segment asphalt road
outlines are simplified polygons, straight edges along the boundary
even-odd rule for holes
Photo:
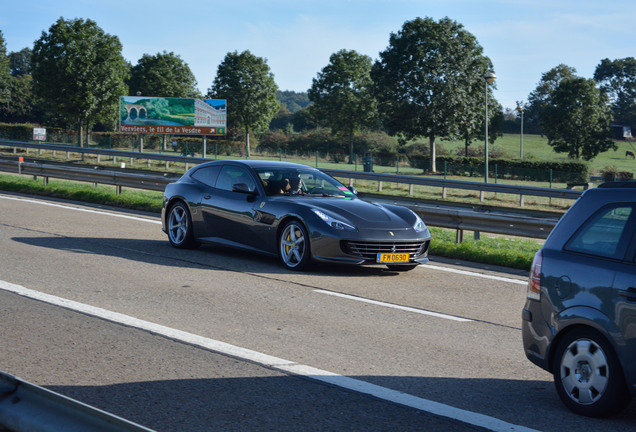
[[[520,317],[526,289],[524,274],[436,260],[403,275],[378,268],[320,267],[308,273],[286,272],[274,259],[218,248],[204,247],[191,252],[171,248],[155,216],[0,194],[0,370],[160,431],[256,430],[387,431],[539,430],[546,431],[579,430],[591,431],[636,430],[636,403],[619,416],[601,421],[572,415],[560,404],[549,375],[526,360],[521,347]]]

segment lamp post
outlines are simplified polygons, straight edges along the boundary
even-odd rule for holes
[[[488,85],[496,80],[496,76],[493,72],[489,72],[484,76],[485,82],[485,146],[484,150],[485,156],[484,179],[485,183],[488,183]]]
[[[520,140],[520,159],[523,159],[523,108],[522,106],[519,102],[518,105],[516,109],[520,114],[521,118]]]

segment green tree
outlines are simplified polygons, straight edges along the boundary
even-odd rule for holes
[[[32,98],[32,80],[26,65],[30,63],[27,58],[30,54],[30,50],[26,48],[18,53],[11,53],[7,55],[6,46],[2,32],[0,30],[0,121],[9,122],[21,122],[36,121],[33,111],[34,105]],[[24,73],[14,73],[15,68],[14,59],[17,57],[24,58],[25,62],[22,67]]]
[[[278,88],[266,60],[255,56],[249,51],[227,53],[222,63],[218,67],[212,86],[208,89],[208,97],[227,100],[228,112],[228,128],[240,128],[244,131],[247,156],[250,157],[250,131],[257,133],[266,132],[270,122],[279,109],[279,104],[276,99]]]
[[[537,126],[542,110],[547,106],[552,95],[564,79],[576,78],[576,69],[563,64],[557,66],[542,74],[542,76],[536,88],[529,94],[527,103],[524,109],[525,120],[531,125]]]
[[[391,135],[398,135],[400,143],[420,137],[428,137],[430,152],[430,171],[436,171],[435,141],[437,137],[460,136],[462,127],[466,127],[466,119],[484,115],[484,104],[476,101],[483,101],[485,91],[491,92],[491,86],[484,90],[484,76],[493,68],[490,60],[483,55],[483,50],[473,35],[464,29],[462,25],[446,17],[437,22],[430,18],[419,18],[406,22],[397,34],[391,34],[388,48],[382,52],[373,67],[371,74],[375,84],[379,110],[383,118],[383,123]],[[488,99],[494,100],[491,94]]]
[[[458,138],[464,140],[465,151],[465,155],[468,156],[469,152],[468,148],[473,141],[477,140],[483,144],[485,140],[485,126],[484,122],[485,114],[484,110],[485,102],[485,92],[488,91],[488,139],[489,143],[494,143],[498,137],[502,136],[503,122],[503,108],[496,99],[492,97],[491,84],[487,84],[484,76],[481,90],[477,86],[471,87],[472,97],[466,98],[464,104],[458,108]]]
[[[312,103],[311,110],[314,116],[323,124],[331,128],[333,134],[346,138],[349,143],[349,163],[353,163],[354,155],[353,146],[355,132],[378,124],[377,103],[373,94],[373,82],[370,75],[372,64],[372,59],[353,50],[340,50],[330,56],[330,62],[312,81],[312,85],[308,93],[309,98]]]
[[[0,80],[4,80],[10,73],[9,58],[7,53],[6,44],[2,31],[0,29]]]
[[[31,75],[25,74],[9,78],[6,93],[8,96],[6,104],[0,101],[0,121],[16,123],[34,122],[37,123],[40,121],[40,114],[37,110],[37,104],[34,103],[32,89],[32,79]]]
[[[540,125],[548,139],[548,144],[552,146],[556,152],[567,152],[571,158],[590,160],[602,152],[612,149],[617,149],[615,143],[610,139],[611,133],[610,123],[613,119],[608,97],[597,88],[595,80],[582,78],[571,78],[562,80],[558,87],[554,90],[540,116]]]
[[[189,98],[196,98],[200,96],[197,86],[197,82],[187,63],[185,63],[179,56],[165,51],[152,56],[145,53],[137,64],[131,68],[131,75],[128,84],[132,96],[138,93],[147,96]]]
[[[11,107],[11,96],[12,94],[10,69],[9,64],[9,58],[7,54],[6,43],[2,32],[0,29],[0,118],[6,119],[8,115],[8,112]]]
[[[10,67],[11,75],[13,76],[30,75],[32,71],[31,64],[32,50],[28,48],[25,48],[17,52],[11,52],[9,55]]]
[[[105,33],[94,21],[81,19],[67,20],[60,18],[35,42],[32,59],[34,94],[51,119],[65,125],[78,125],[79,144],[83,146],[83,129],[88,133],[88,129],[98,122],[114,125],[117,118],[120,96],[127,94],[127,88],[125,84],[129,69],[121,53],[122,46],[118,38]]]
[[[611,61],[608,59],[603,59],[596,69],[594,75],[594,79],[599,83],[601,90],[609,97],[614,113],[615,121],[622,125],[629,126],[636,131],[636,59],[632,57]]]
[[[281,105],[285,107],[292,114],[306,107],[311,103],[306,92],[284,91],[279,90],[277,93],[277,99]]]

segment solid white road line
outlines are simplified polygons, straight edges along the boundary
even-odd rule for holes
[[[52,206],[72,210],[123,218],[157,224],[161,224],[160,220],[132,216],[97,210],[82,208],[32,199],[17,197],[2,195],[0,195],[0,199],[4,199],[22,201],[37,204]],[[420,266],[416,269],[423,270],[430,269],[455,273],[474,277],[478,277],[487,279],[494,280],[521,285],[527,285],[527,281],[516,279],[496,276],[452,268],[428,263]]]
[[[474,272],[463,270],[442,266],[436,265],[427,264],[416,267],[419,269],[431,269],[449,272],[459,274],[475,277],[478,277],[487,279],[500,281],[524,286],[528,284],[527,280],[522,280],[491,275]]]
[[[377,398],[487,429],[498,432],[536,432],[535,430],[503,421],[493,417],[461,409],[355,379],[251,350],[146,321],[126,315],[36,291],[0,280],[0,289],[30,298],[113,322],[119,324],[147,331],[202,348],[253,362],[283,372],[302,376],[360,393],[371,395]]]
[[[2,195],[0,195],[1,199],[13,200],[54,207],[89,213],[98,214],[121,218],[146,222],[157,224],[161,224],[161,220],[157,219],[145,218],[99,210],[77,207],[45,201]]]
[[[454,316],[420,309],[388,303],[370,299],[334,292],[319,289],[315,289],[314,292],[351,300],[367,303],[414,313],[461,322],[470,322],[474,320]]]

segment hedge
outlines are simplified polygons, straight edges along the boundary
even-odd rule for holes
[[[491,158],[488,164],[489,177],[516,180],[569,183],[576,184],[589,182],[590,172],[588,163],[573,161],[564,162],[544,161],[529,161]],[[436,161],[437,172],[443,172],[448,175],[469,176],[484,176],[484,162],[482,158],[468,157],[437,156]],[[410,165],[426,171],[430,168],[430,158],[426,156],[412,156],[408,157]]]

